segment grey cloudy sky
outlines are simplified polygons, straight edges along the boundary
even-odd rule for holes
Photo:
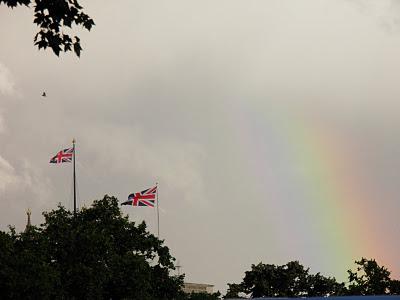
[[[32,42],[36,29],[32,22],[32,11],[26,8],[10,9],[0,6],[0,227],[4,230],[9,223],[21,230],[25,223],[25,209],[32,208],[34,224],[42,221],[41,212],[55,207],[58,201],[71,209],[72,183],[70,165],[54,166],[47,162],[60,149],[69,146],[72,138],[77,138],[78,162],[79,205],[88,205],[105,194],[116,195],[121,201],[133,192],[160,182],[161,232],[173,254],[181,263],[189,281],[211,283],[224,291],[228,282],[239,282],[252,263],[260,262],[282,264],[296,258],[315,271],[344,280],[353,260],[365,256],[375,258],[390,269],[396,277],[400,277],[399,238],[400,116],[398,79],[400,74],[400,4],[396,1],[281,1],[98,1],[86,0],[81,3],[97,23],[91,33],[77,31],[82,39],[84,51],[80,60],[70,54],[57,58],[50,52],[37,51]],[[155,210],[123,207],[134,221],[146,220],[151,231],[155,232]],[[49,96],[43,100],[41,93],[45,90]]]

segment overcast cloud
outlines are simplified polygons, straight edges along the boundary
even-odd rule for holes
[[[214,283],[217,289],[226,290],[226,282],[239,282],[252,263],[264,262],[282,264],[296,258],[315,271],[344,280],[353,260],[365,256],[375,258],[400,277],[399,232],[400,125],[399,86],[400,70],[400,8],[397,1],[232,1],[98,1],[86,0],[81,3],[97,23],[91,33],[80,32],[84,50],[80,59],[68,54],[57,58],[50,52],[37,51],[32,41],[36,29],[32,22],[32,12],[26,8],[10,9],[0,5],[0,227],[4,230],[9,223],[22,230],[26,221],[26,208],[31,207],[33,223],[42,222],[41,211],[56,208],[57,202],[72,208],[71,165],[53,166],[47,162],[59,150],[70,145],[73,137],[77,140],[77,161],[79,206],[88,205],[105,194],[116,195],[122,202],[128,194],[160,182],[161,234],[175,257],[180,260],[188,281]],[[154,210],[122,207],[134,221],[146,220],[152,233],[156,230]],[[353,226],[344,230],[344,224]]]

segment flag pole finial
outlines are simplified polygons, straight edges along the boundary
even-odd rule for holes
[[[74,145],[76,141],[75,138],[73,138],[72,142]]]

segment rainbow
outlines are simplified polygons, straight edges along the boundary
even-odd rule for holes
[[[312,254],[311,269],[342,280],[347,280],[346,270],[354,267],[353,261],[362,257],[375,258],[381,262],[385,252],[379,242],[379,234],[373,225],[374,213],[365,208],[364,202],[369,196],[363,189],[363,174],[359,171],[357,156],[350,138],[338,133],[317,118],[274,108],[274,113],[266,113],[264,109],[236,106],[232,121],[241,149],[241,155],[248,157],[248,172],[259,181],[260,193],[266,196],[261,199],[266,203],[261,205],[266,211],[281,214],[280,221],[276,221],[269,233],[273,234],[279,251],[289,259],[299,259],[303,262],[298,253],[308,251]],[[291,224],[289,220],[295,220],[298,224]]]

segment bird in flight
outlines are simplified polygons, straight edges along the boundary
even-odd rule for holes
[[[46,92],[43,92],[42,97],[47,97]]]

